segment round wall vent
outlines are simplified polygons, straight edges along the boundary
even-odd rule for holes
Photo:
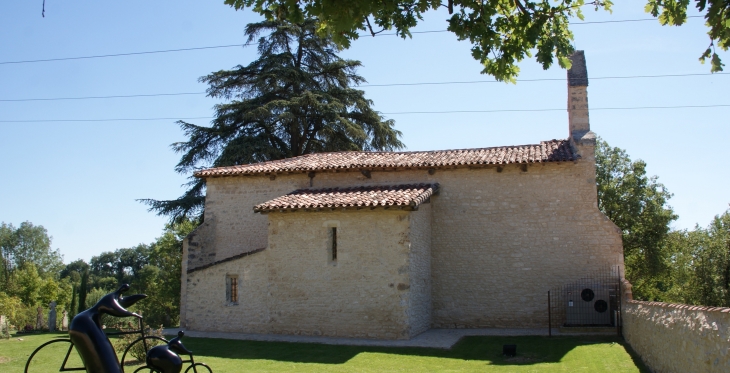
[[[595,311],[599,312],[597,313],[602,313],[607,311],[608,307],[607,302],[603,300],[599,300],[595,302],[594,307]]]

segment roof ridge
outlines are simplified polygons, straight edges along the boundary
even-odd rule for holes
[[[514,145],[506,145],[486,147],[468,148],[439,149],[437,150],[418,150],[396,151],[377,151],[355,150],[350,150],[327,152],[310,153],[278,160],[273,160],[255,163],[256,164],[280,161],[288,159],[296,159],[296,158],[313,156],[331,154],[354,153],[363,154],[402,154],[425,153],[439,153],[443,152],[472,151],[497,149],[506,148],[521,148],[525,147],[543,145],[543,143],[569,141],[566,139],[553,139],[549,140],[543,140],[538,143],[534,143]]]
[[[301,210],[319,210],[325,208],[362,208],[391,207],[417,209],[419,205],[426,201],[439,190],[439,183],[415,183],[411,184],[387,185],[365,185],[341,188],[337,187],[316,189],[299,189],[284,195],[254,206],[254,212],[264,213],[278,211]]]
[[[286,195],[290,195],[299,192],[309,192],[314,193],[314,192],[341,191],[346,191],[380,189],[406,189],[406,187],[439,187],[439,183],[433,182],[435,183],[417,183],[395,184],[379,184],[355,186],[341,187],[313,188],[301,188],[291,192]]]

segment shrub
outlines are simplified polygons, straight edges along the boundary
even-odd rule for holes
[[[145,363],[146,359],[146,352],[144,348],[144,343],[140,341],[132,346],[127,355],[131,355],[131,359],[128,358],[126,362],[122,362],[122,364],[134,361],[138,363]],[[114,342],[114,347],[118,354],[121,356],[124,352],[135,340],[139,338],[139,334],[128,334],[122,335]],[[145,336],[154,336],[163,338],[163,328],[161,324],[159,329],[154,329],[148,328],[145,332]],[[163,342],[159,340],[147,339],[147,347],[149,348],[163,344]]]

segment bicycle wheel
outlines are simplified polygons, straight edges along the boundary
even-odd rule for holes
[[[193,373],[212,373],[212,369],[206,364],[202,363],[195,363],[188,367],[185,371],[185,373],[190,373],[191,368]]]
[[[134,367],[138,370],[140,365],[145,365],[146,355],[150,348],[167,343],[168,341],[163,338],[155,336],[144,336],[146,337],[141,337],[132,342],[125,350],[120,361],[121,368],[123,373],[125,372],[125,367]]]
[[[34,373],[59,371],[83,371],[85,369],[79,355],[73,352],[73,344],[70,339],[65,338],[51,340],[45,343],[36,348],[27,360],[24,371],[26,373]]]

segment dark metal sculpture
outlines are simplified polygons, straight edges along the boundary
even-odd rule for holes
[[[167,345],[162,345],[154,347],[148,351],[146,358],[147,366],[151,367],[160,372],[165,373],[179,373],[182,369],[183,361],[178,354],[192,355],[192,352],[186,349],[180,340],[184,335],[184,331],[179,331],[178,336],[169,341]]]
[[[118,358],[112,345],[102,328],[101,319],[101,314],[107,314],[117,317],[127,317],[132,316],[142,319],[140,315],[125,309],[142,299],[147,298],[143,293],[122,298],[122,293],[129,289],[129,284],[124,284],[118,290],[103,297],[92,307],[80,313],[74,317],[69,328],[69,335],[72,342],[79,354],[88,373],[122,373]]]
[[[110,332],[109,335],[118,335],[138,334],[142,335],[126,347],[122,356],[122,364],[131,350],[141,344],[147,352],[145,365],[137,368],[134,373],[148,370],[155,373],[180,373],[184,363],[190,363],[184,373],[213,373],[211,368],[206,364],[194,361],[193,354],[182,345],[181,340],[184,334],[181,330],[177,337],[169,341],[161,337],[152,335],[145,335],[142,316],[125,309],[148,296],[139,294],[123,297],[122,293],[129,289],[129,284],[124,284],[116,291],[105,296],[92,307],[80,313],[74,317],[69,328],[69,338],[56,338],[41,345],[30,355],[26,363],[24,373],[29,373],[31,362],[36,354],[44,348],[52,344],[57,348],[60,344],[67,345],[65,358],[61,359],[60,372],[84,370],[88,373],[124,373],[124,367],[119,361],[113,347],[101,325],[101,315],[106,314],[118,317],[124,317],[133,316],[138,318],[139,324],[139,330]],[[81,357],[84,367],[70,367],[66,366],[74,346]],[[149,343],[159,341],[167,344],[148,349]],[[182,360],[179,354],[189,355],[187,360]]]

